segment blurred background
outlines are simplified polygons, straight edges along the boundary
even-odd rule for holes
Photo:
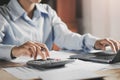
[[[43,2],[47,2],[49,4],[56,10],[58,14],[62,19],[68,26],[72,31],[77,32],[81,34],[87,33],[91,33],[92,35],[97,36],[102,38],[107,37],[118,40],[120,40],[120,8],[119,10],[120,4],[120,0],[43,0]]]

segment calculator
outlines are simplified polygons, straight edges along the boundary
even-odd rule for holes
[[[68,63],[74,62],[74,59],[57,59],[49,58],[46,60],[39,59],[35,60],[31,60],[27,62],[27,65],[35,68],[50,68],[61,67]]]

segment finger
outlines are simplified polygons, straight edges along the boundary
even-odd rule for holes
[[[34,57],[36,54],[36,47],[35,46],[31,46],[29,49],[32,53],[32,57]]]
[[[41,51],[41,47],[37,45],[35,45],[36,50],[36,54],[34,55],[34,59],[36,59],[38,55],[38,54],[43,58],[42,52]]]
[[[108,42],[105,42],[109,44],[107,45],[111,45],[110,46],[115,53],[117,52],[115,47],[114,43],[109,40],[110,39],[104,39]]]
[[[34,54],[34,58],[35,60],[38,54],[37,52],[41,52],[41,47],[45,49],[45,54],[48,58],[49,54],[47,47],[45,45],[38,43],[29,41],[25,43],[24,46],[24,47],[29,48],[29,46],[35,46],[37,50],[38,48],[39,50],[38,49],[35,55]]]
[[[98,49],[105,50],[105,45],[99,45],[98,47],[100,48]]]
[[[119,48],[118,50],[120,50],[120,42],[118,41],[117,41]]]
[[[37,58],[38,52],[36,49],[36,54],[34,56],[34,60],[38,59]]]
[[[42,52],[38,47],[37,50],[37,54],[39,54],[43,60],[46,60],[46,57],[44,52]]]
[[[101,40],[97,40],[95,44],[95,49],[100,50],[105,50],[105,48],[109,43],[105,41],[107,40],[103,39]]]
[[[49,51],[46,45],[45,44],[35,43],[40,46],[42,51],[45,51],[46,57],[49,57],[50,56]]]
[[[99,43],[97,43],[95,47],[95,49],[100,50],[105,50],[105,46],[103,44]]]
[[[41,51],[43,55],[43,60],[46,60],[47,59],[46,52],[42,51]]]
[[[37,54],[38,51],[36,49],[36,48],[40,48],[41,49],[40,47],[33,42],[30,41],[26,42],[24,45],[23,43],[23,47],[27,49],[31,49],[31,51],[33,54],[32,55],[34,58],[35,60],[37,57],[38,52]]]
[[[44,49],[46,48],[41,47],[41,51],[45,54],[46,57],[49,57],[49,54],[48,50]]]
[[[22,45],[24,47],[28,49],[33,46],[37,46],[33,43],[35,42],[29,41],[28,41]]]
[[[110,40],[114,45],[117,52],[120,48],[119,43],[120,42],[118,42],[114,40]]]
[[[110,46],[113,51],[115,52],[115,48],[113,43],[108,39],[102,39],[104,40],[100,40],[100,44],[103,45],[104,49],[106,46]]]

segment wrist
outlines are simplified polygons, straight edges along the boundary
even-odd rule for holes
[[[11,58],[13,59],[17,57],[15,56],[17,47],[16,46],[12,48],[11,53]]]

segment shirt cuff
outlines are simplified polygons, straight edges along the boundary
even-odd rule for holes
[[[11,51],[14,46],[15,45],[4,45],[0,46],[0,59],[9,60],[11,60],[12,59],[11,55]]]
[[[85,40],[85,45],[87,49],[87,50],[92,51],[90,50],[94,50],[94,47],[96,40],[100,39],[96,37],[91,35],[92,34],[86,34],[84,38]]]

